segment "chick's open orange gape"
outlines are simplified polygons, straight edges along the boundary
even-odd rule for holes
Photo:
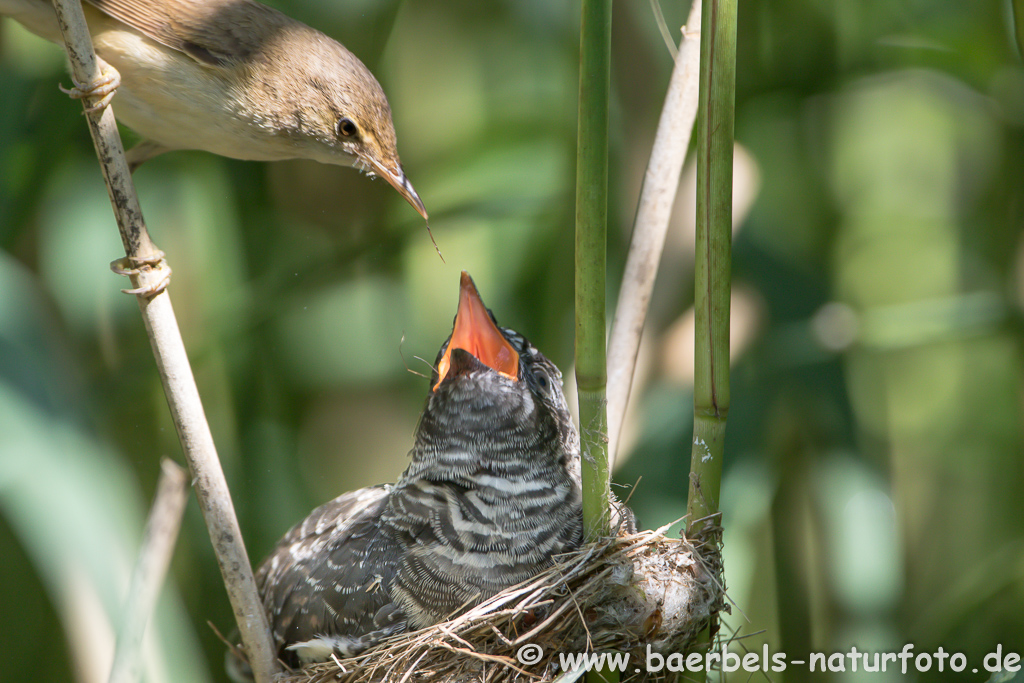
[[[450,357],[453,350],[461,349],[471,354],[481,362],[514,381],[518,380],[519,355],[504,337],[491,317],[468,273],[464,270],[461,275],[459,305],[451,339],[447,349],[438,365],[438,382],[432,387],[435,391],[446,377],[451,365]]]

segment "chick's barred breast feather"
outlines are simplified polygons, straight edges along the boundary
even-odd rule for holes
[[[375,574],[392,567],[390,582],[398,552],[396,547],[385,547],[378,532],[380,515],[387,502],[390,486],[377,486],[346,493],[318,508],[285,535],[272,553],[257,569],[256,581],[269,614],[274,637],[280,648],[294,643],[311,641],[322,635],[361,634],[377,630],[373,622],[374,615],[392,599],[380,589],[385,577]],[[291,658],[282,650],[284,659]]]

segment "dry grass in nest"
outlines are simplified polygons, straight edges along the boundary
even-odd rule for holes
[[[534,579],[504,591],[458,617],[426,629],[397,636],[356,657],[317,664],[278,679],[284,683],[404,683],[408,681],[436,683],[520,681],[534,683],[553,681],[560,675],[558,654],[610,650],[631,652],[634,658],[645,656],[647,644],[660,653],[683,652],[724,604],[718,538],[719,527],[713,526],[704,537],[715,541],[708,544],[664,537],[667,527],[605,540],[559,557],[556,565]],[[539,646],[544,654],[526,666],[516,657],[522,647],[527,645]]]

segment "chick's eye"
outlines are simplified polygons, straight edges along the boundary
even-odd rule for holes
[[[350,119],[345,116],[338,121],[337,128],[338,134],[343,137],[352,137],[356,135],[358,131],[356,124]]]
[[[539,387],[544,390],[547,390],[549,386],[549,380],[544,372],[538,372],[537,377],[537,382]]]

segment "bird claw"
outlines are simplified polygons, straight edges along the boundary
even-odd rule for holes
[[[120,76],[115,68],[101,61],[101,75],[99,79],[87,84],[79,83],[72,78],[75,87],[68,88],[58,85],[59,89],[73,99],[83,99],[93,97],[101,98],[93,104],[85,106],[84,113],[91,113],[102,110],[109,105],[121,83]]]
[[[167,289],[171,278],[172,271],[166,261],[164,252],[159,251],[149,257],[123,257],[110,263],[111,270],[117,274],[127,276],[134,276],[153,271],[161,271],[159,280],[136,288],[120,290],[126,294],[143,296],[151,298]]]

